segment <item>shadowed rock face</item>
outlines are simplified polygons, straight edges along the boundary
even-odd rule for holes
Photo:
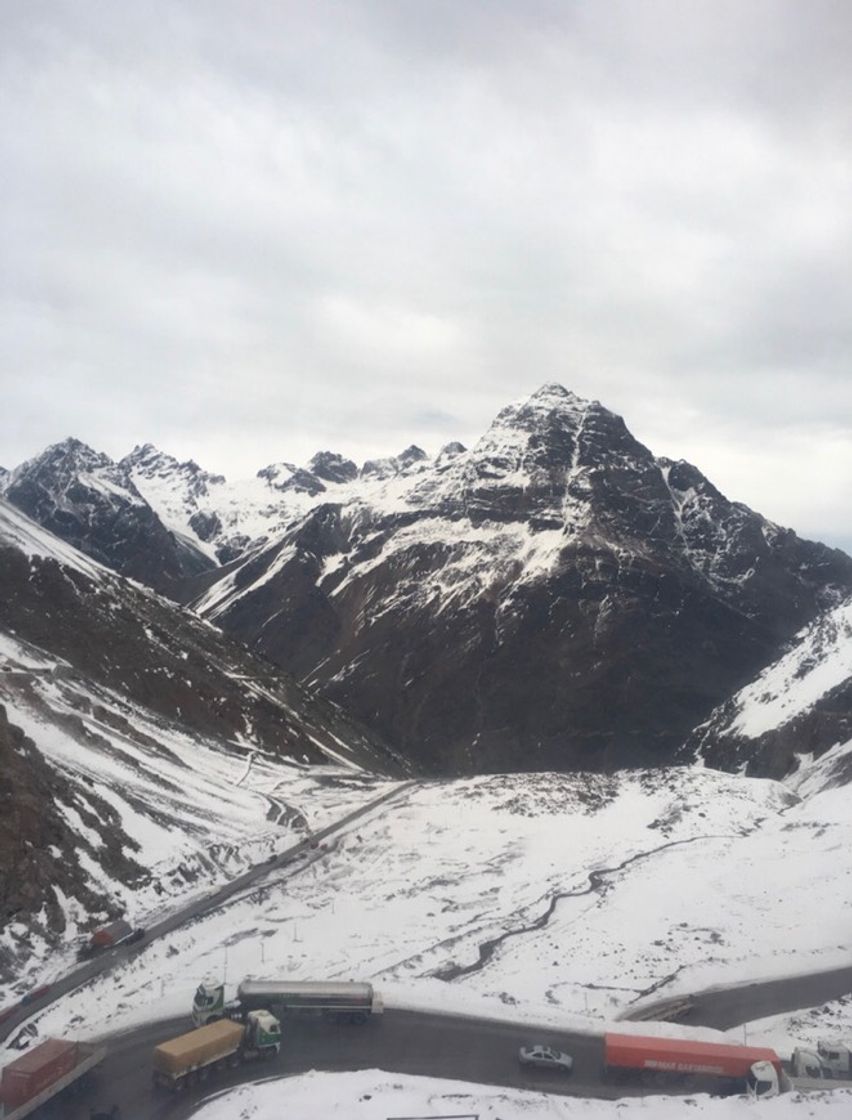
[[[398,474],[386,501],[379,490],[361,501],[317,506],[279,540],[236,570],[223,594],[215,587],[196,604],[203,613],[361,717],[419,763],[439,772],[515,769],[598,769],[669,762],[685,735],[721,701],[777,655],[785,639],[852,588],[852,558],[799,538],[722,495],[691,465],[656,458],[631,435],[620,417],[557,386],[545,386],[529,399],[503,410],[474,449],[418,466],[400,500]]]
[[[73,438],[48,448],[43,454],[17,468],[3,479],[4,497],[40,525],[108,567],[148,585],[167,595],[183,580],[213,567],[213,562],[192,545],[169,531],[135,486],[124,467]]]

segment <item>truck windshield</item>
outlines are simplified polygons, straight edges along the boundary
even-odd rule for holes
[[[769,1093],[774,1089],[774,1082],[770,1080],[757,1077],[751,1070],[746,1077],[747,1084],[755,1097],[760,1097]]]
[[[200,1009],[205,1009],[213,1007],[216,1002],[216,998],[215,994],[211,994],[205,987],[202,986],[197,989],[194,1002],[196,1007]]]

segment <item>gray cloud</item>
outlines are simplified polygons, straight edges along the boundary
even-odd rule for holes
[[[72,432],[116,456],[145,438],[233,475],[330,445],[356,457],[394,452],[413,439],[432,450],[451,437],[470,441],[506,401],[555,379],[616,409],[655,452],[691,458],[727,492],[804,533],[852,546],[846,496],[852,488],[852,343],[848,310],[852,303],[852,78],[852,8],[843,1],[754,0],[561,2],[489,0],[303,4],[214,0],[138,5],[33,0],[3,6],[0,135],[3,150],[0,339],[5,398],[0,459],[8,466]]]

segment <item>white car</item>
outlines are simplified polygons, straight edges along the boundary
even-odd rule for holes
[[[519,1059],[521,1064],[556,1070],[569,1073],[573,1070],[573,1059],[570,1055],[543,1044],[536,1044],[531,1046],[521,1048],[519,1052]]]

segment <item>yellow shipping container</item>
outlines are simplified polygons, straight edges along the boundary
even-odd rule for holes
[[[189,1032],[155,1047],[153,1062],[155,1071],[174,1077],[179,1076],[188,1070],[216,1061],[233,1053],[239,1048],[245,1029],[244,1025],[228,1020],[220,1020]]]

